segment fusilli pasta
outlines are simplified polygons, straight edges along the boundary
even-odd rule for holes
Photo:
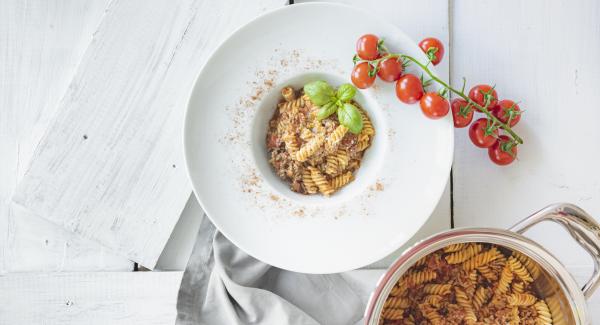
[[[514,257],[511,256],[508,260],[508,264],[506,265],[509,265],[511,270],[523,281],[528,283],[533,281],[533,279],[529,273],[529,271],[523,266],[519,260]]]
[[[335,177],[331,179],[331,186],[334,191],[336,191],[347,184],[351,181],[353,176],[351,172],[347,172],[344,174],[342,174]]]
[[[321,108],[314,105],[306,95],[288,86],[281,89],[281,95],[284,100],[277,105],[277,110],[269,122],[269,127],[266,139],[267,145],[270,155],[270,162],[279,177],[289,182],[291,190],[303,194],[312,194],[321,193],[328,196],[354,180],[353,173],[359,168],[365,150],[371,146],[375,133],[373,126],[367,114],[355,101],[351,103],[358,108],[363,122],[363,128],[358,135],[351,133],[346,126],[341,125],[335,113],[322,120],[318,118],[318,113]]]
[[[471,244],[459,251],[446,256],[445,258],[448,263],[451,264],[456,264],[461,263],[469,259],[479,253],[482,249],[482,245],[476,244]]]
[[[552,324],[552,315],[545,301],[543,299],[538,301],[534,304],[534,307],[537,313],[536,321],[538,325],[548,325]]]
[[[537,300],[537,298],[531,294],[527,293],[514,293],[509,296],[507,300],[510,305],[513,306],[529,306],[534,304]]]
[[[552,324],[556,320],[549,307],[552,296],[541,298],[535,290],[534,285],[526,280],[528,276],[518,273],[523,273],[523,269],[528,270],[517,256],[504,247],[481,243],[470,243],[462,245],[451,245],[430,254],[420,259],[409,268],[394,286],[384,305],[380,320],[381,325],[404,324],[447,324],[452,325],[467,324]],[[402,315],[394,314],[395,320],[387,317],[393,307],[398,314],[402,310]],[[559,306],[553,310],[561,310]]]
[[[309,169],[311,173],[311,177],[314,182],[316,185],[319,191],[325,195],[331,195],[334,191],[330,184],[325,177],[317,168],[313,167],[309,167]]]

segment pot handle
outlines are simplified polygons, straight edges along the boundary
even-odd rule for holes
[[[588,214],[580,208],[572,204],[564,203],[560,203],[551,205],[543,209],[524,219],[509,229],[520,234],[521,234],[539,222],[548,220],[562,225],[578,243],[582,247],[590,254],[594,262],[594,271],[589,281],[583,286],[582,290],[585,297],[588,300],[600,284],[600,225]]]

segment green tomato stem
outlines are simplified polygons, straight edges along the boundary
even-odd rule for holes
[[[523,140],[511,129],[509,125],[504,123],[497,118],[488,110],[487,105],[485,107],[480,105],[469,98],[464,92],[464,85],[462,90],[460,91],[450,86],[450,85],[439,78],[425,65],[420,62],[411,56],[407,55],[397,54],[389,54],[378,60],[381,60],[385,58],[394,57],[400,57],[403,59],[407,59],[411,61],[420,67],[424,71],[428,74],[431,79],[437,82],[447,89],[454,93],[465,100],[473,106],[477,108],[482,112],[493,122],[492,124],[498,125],[512,137],[514,141],[520,144],[523,144]]]
[[[437,82],[447,89],[454,93],[468,102],[471,106],[475,107],[485,114],[493,123],[493,125],[497,125],[508,133],[513,139],[515,143],[523,144],[523,140],[512,130],[509,124],[504,123],[494,116],[488,109],[488,105],[482,106],[470,99],[464,92],[466,84],[466,79],[463,77],[463,85],[460,91],[452,87],[432,73],[428,66],[431,61],[430,60],[426,66],[411,56],[403,54],[388,53],[387,54],[378,59],[369,62],[376,67],[383,60],[391,58],[400,58],[409,60],[419,66],[422,70],[428,74],[431,79]],[[387,51],[387,50],[383,45],[382,48]]]

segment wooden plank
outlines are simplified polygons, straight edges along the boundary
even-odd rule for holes
[[[337,0],[333,2],[342,3],[358,7],[389,21],[400,28],[416,42],[426,37],[432,36],[441,39],[448,47],[449,43],[448,8],[447,1],[431,0],[422,1],[416,0],[391,0],[379,1],[375,4],[367,1],[355,0]],[[369,268],[380,268],[389,266],[404,250],[416,242],[432,234],[448,229],[450,225],[451,216],[450,205],[450,188],[449,183],[440,201],[430,218],[417,234],[402,247],[387,257],[369,266]],[[445,59],[436,68],[438,75],[448,81],[449,75],[449,52],[447,48]],[[310,0],[301,0],[294,3],[311,2]],[[393,44],[389,44],[393,50]]]
[[[521,101],[521,108],[527,110],[515,130],[524,137],[525,144],[520,146],[519,161],[508,167],[497,167],[490,163],[486,151],[475,148],[469,141],[466,130],[457,132],[454,171],[454,201],[456,226],[508,227],[529,214],[551,203],[563,201],[575,203],[596,217],[600,217],[600,174],[597,169],[600,159],[600,129],[596,126],[600,118],[600,111],[595,103],[599,103],[600,64],[595,58],[600,56],[600,3],[593,0],[578,1],[576,6],[570,1],[511,1],[453,1],[452,64],[453,82],[459,86],[463,75],[473,84],[485,82],[496,84],[499,96]],[[563,230],[556,226],[544,225],[528,233],[550,250],[571,270],[592,270],[591,261]]]
[[[75,71],[76,66],[83,54],[108,4],[108,0],[80,1],[73,0],[63,1],[59,0],[43,1],[4,1],[0,2],[0,86],[0,180],[0,272],[90,270],[132,270],[133,263],[124,258],[116,256],[97,244],[79,237],[45,220],[35,217],[9,203],[18,182],[24,173],[35,146],[41,138],[41,132],[46,126]]]
[[[87,273],[13,274],[0,277],[0,324],[42,324],[49,325],[58,324],[62,325],[75,324],[128,324],[174,324],[176,317],[176,307],[177,295],[183,272],[101,272]]]
[[[181,130],[187,97],[195,77],[213,49],[232,30],[264,11],[284,4],[284,0],[267,0],[258,2],[232,1],[181,0],[176,3],[164,0],[136,1],[114,0],[101,22],[59,107],[58,112],[35,152],[28,170],[13,199],[34,213],[48,219],[86,238],[90,238],[147,267],[153,268],[190,194],[190,188],[183,164]]]

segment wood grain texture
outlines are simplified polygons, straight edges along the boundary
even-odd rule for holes
[[[12,274],[0,277],[0,324],[42,324],[46,325],[91,324],[124,324],[173,324],[176,317],[176,304],[178,288],[181,281],[182,272],[88,272],[84,273]]]
[[[508,227],[535,211],[551,203],[565,201],[579,205],[596,218],[600,218],[600,145],[600,128],[596,125],[600,119],[599,101],[600,65],[597,59],[600,55],[600,3],[594,0],[577,1],[577,5],[570,1],[484,1],[453,1],[452,60],[453,83],[460,85],[462,75],[472,84],[489,82],[497,85],[499,97],[522,101],[520,107],[526,111],[515,129],[524,138],[525,144],[519,147],[519,161],[507,167],[498,167],[490,163],[486,151],[478,149],[470,143],[466,130],[456,132],[456,148],[454,168],[454,201],[456,226]],[[559,226],[541,225],[528,233],[555,254],[567,267],[580,273],[582,269],[592,270],[591,260]],[[600,299],[596,298],[596,310],[600,310],[598,303]]]
[[[195,77],[213,49],[232,30],[264,11],[284,4],[284,0],[270,0],[261,2],[185,0],[175,2],[163,0],[143,1],[114,0],[95,33],[94,38],[84,55],[74,77],[57,110],[57,114],[34,153],[31,163],[13,199],[34,214],[48,219],[86,238],[90,238],[147,267],[153,268],[190,194],[190,188],[183,164],[181,130],[187,97]]]
[[[62,95],[67,88],[75,69],[104,13],[109,0],[80,1],[38,0],[32,1],[0,1],[0,114],[0,273],[28,271],[123,270],[131,270],[134,264],[124,258],[116,256],[97,244],[79,237],[45,220],[38,218],[11,204],[10,198],[24,173],[31,156]]]
[[[438,38],[446,44],[449,44],[448,1],[430,0],[423,1],[413,0],[381,0],[374,2],[358,0],[337,0],[332,2],[342,3],[358,7],[389,21],[397,26],[416,42],[430,36]],[[389,266],[405,249],[420,240],[430,235],[450,228],[451,215],[450,206],[450,188],[448,184],[436,208],[427,222],[406,244],[387,257],[369,266],[369,268],[380,268]],[[446,50],[446,58],[435,68],[439,76],[447,80],[449,76],[449,50]],[[385,85],[393,92],[393,84]],[[388,44],[389,48],[394,49],[394,44]],[[302,0],[294,3],[310,2]],[[419,109],[417,104],[414,109]]]

